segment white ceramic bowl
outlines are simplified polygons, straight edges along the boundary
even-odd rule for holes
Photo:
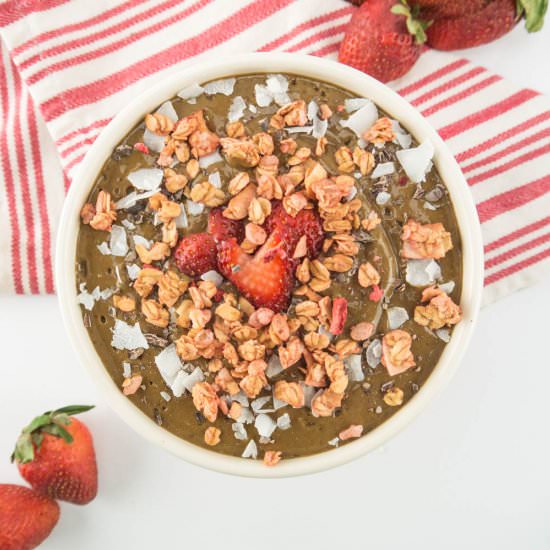
[[[312,473],[340,465],[367,453],[388,440],[409,423],[446,384],[458,367],[472,334],[480,305],[483,276],[483,257],[479,221],[469,189],[456,161],[440,137],[418,111],[384,84],[350,67],[320,58],[279,53],[244,55],[191,67],[164,80],[131,102],[105,128],[88,152],[71,186],[65,202],[58,234],[55,272],[58,296],[67,332],[77,354],[109,404],[131,427],[147,439],[189,462],[221,472],[252,477],[282,477]],[[309,457],[284,460],[274,468],[266,468],[260,461],[231,457],[200,448],[177,437],[159,426],[130,402],[111,379],[94,348],[83,323],[81,311],[76,299],[75,254],[80,221],[79,212],[104,162],[118,143],[144,116],[188,85],[234,75],[264,73],[292,73],[331,83],[373,100],[377,105],[396,119],[418,140],[430,139],[435,147],[434,162],[451,195],[460,229],[463,251],[463,273],[461,305],[465,318],[453,330],[452,337],[433,372],[417,394],[405,406],[372,432],[342,447]]]

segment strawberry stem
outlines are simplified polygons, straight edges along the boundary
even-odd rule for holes
[[[72,443],[73,439],[72,435],[64,428],[71,423],[70,416],[83,413],[91,410],[95,406],[81,405],[71,405],[52,411],[48,411],[39,416],[35,417],[22,431],[16,443],[14,451],[11,456],[11,461],[16,461],[23,464],[30,462],[35,458],[35,450],[40,448],[43,438],[44,433],[61,438],[68,443]]]
[[[431,21],[427,22],[418,18],[418,6],[414,6],[412,11],[406,0],[400,0],[400,2],[391,7],[391,12],[394,14],[406,17],[406,26],[410,34],[414,36],[417,44],[421,44],[426,42],[427,38],[425,31],[427,27],[431,24]]]

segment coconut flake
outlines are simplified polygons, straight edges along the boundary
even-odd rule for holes
[[[149,191],[139,194],[136,192],[132,192],[127,195],[114,204],[117,210],[130,208],[135,205],[139,201],[148,198],[155,194],[158,191],[156,190]]]
[[[187,379],[191,376],[186,372],[181,370],[176,373],[175,378],[171,384],[167,383],[171,389],[175,397],[181,397],[185,392]]]
[[[318,328],[318,333],[325,336],[329,339],[329,342],[333,341],[334,335],[327,330],[323,325],[320,325],[319,330]]]
[[[134,263],[135,264],[128,264],[126,267],[129,276],[131,280],[135,280],[138,276],[140,271],[141,271],[141,267],[138,265]]]
[[[435,260],[431,260],[426,267],[426,272],[430,278],[430,279],[434,281],[441,278],[441,270],[439,265]]]
[[[253,114],[257,113],[257,108],[253,104],[249,104],[248,108],[250,112],[254,113]]]
[[[376,107],[373,102],[366,100],[367,102],[362,107],[357,110],[345,120],[340,121],[340,126],[349,128],[356,133],[357,136],[361,137],[363,133],[369,129],[374,124],[378,118],[378,112]]]
[[[204,273],[200,276],[201,280],[205,281],[209,281],[215,284],[216,287],[222,286],[221,285],[223,281],[223,276],[218,273],[218,272],[214,270],[211,270]]]
[[[274,100],[280,107],[291,102],[291,100],[287,93],[288,89],[288,80],[282,75],[270,75],[266,80],[266,85],[258,84],[255,85],[255,96],[256,104],[261,107],[268,107]]]
[[[124,227],[129,230],[134,230],[136,227],[134,223],[127,219],[123,219],[121,222]]]
[[[249,407],[242,407],[241,409],[241,413],[238,419],[237,420],[239,423],[246,424],[254,423],[255,417],[253,413],[250,409]]]
[[[382,191],[376,195],[376,199],[375,200],[377,205],[382,206],[386,204],[390,201],[391,197],[391,194],[385,191]]]
[[[160,391],[160,394],[163,399],[167,402],[169,402],[171,399],[171,397],[169,393],[165,391]]]
[[[194,371],[190,374],[189,374],[183,370],[181,370],[177,373],[173,383],[169,384],[170,388],[174,394],[174,397],[180,397],[184,394],[186,389],[189,393],[193,390],[193,386],[199,382],[201,382],[205,379],[201,369],[197,366]]]
[[[398,121],[392,119],[392,128],[396,137],[394,141],[395,141],[404,149],[409,148],[412,142],[412,136],[406,132],[400,125]]]
[[[352,113],[372,103],[370,99],[364,98],[351,98],[349,99],[345,99],[344,104],[345,109],[347,113]]]
[[[350,191],[346,197],[346,201],[348,201],[348,202],[354,199],[358,192],[357,187],[354,185],[353,185],[350,190]],[[361,177],[360,173],[358,178],[356,175],[357,180],[359,177]]]
[[[96,299],[102,298],[101,299],[105,300],[111,297],[116,291],[116,289],[111,288],[107,288],[102,291],[100,291],[98,296]],[[100,290],[97,286],[95,290],[94,288],[94,292]]]
[[[264,437],[269,438],[277,426],[275,421],[268,415],[263,413],[257,415],[254,425],[260,437]]]
[[[437,210],[438,208],[439,207],[435,206],[429,202],[425,201],[423,204],[423,207],[428,210],[433,211]]]
[[[237,402],[243,406],[244,407],[248,407],[249,405],[249,401],[247,396],[242,391],[238,391],[240,392],[236,394],[232,396],[231,395],[232,400]]]
[[[157,168],[143,168],[128,174],[127,178],[135,188],[144,191],[155,191],[160,187],[163,176],[163,171]]]
[[[446,343],[450,342],[451,336],[449,329],[443,328],[440,329],[437,329],[435,332],[438,337],[443,341]]]
[[[268,378],[272,378],[276,376],[281,372],[282,372],[283,368],[279,359],[278,354],[274,353],[271,356],[268,362],[268,365],[265,372]]]
[[[97,286],[91,294],[85,289],[86,285],[81,283],[80,288],[80,292],[77,296],[77,302],[82,305],[83,305],[86,310],[91,311],[95,305],[96,297],[99,291]]]
[[[125,256],[128,252],[129,249],[127,241],[127,237],[125,229],[121,226],[117,225],[113,225],[110,236],[110,244],[111,254],[114,256]]]
[[[375,168],[371,174],[371,178],[380,178],[380,177],[392,174],[395,172],[395,166],[394,162],[387,162],[385,163],[379,163]]]
[[[307,125],[305,126],[298,126],[288,127],[284,129],[290,134],[301,133],[303,133],[308,134],[312,132],[314,127],[313,125]]]
[[[195,201],[188,200],[186,204],[188,213],[191,215],[197,215],[201,214],[204,210],[204,204],[193,202]]]
[[[192,392],[193,387],[198,383],[204,381],[205,377],[202,371],[198,366],[187,376],[184,383],[184,387],[187,391]]]
[[[250,440],[243,452],[241,456],[243,457],[241,458],[251,458],[256,459],[258,455],[257,445],[256,444],[254,440]]]
[[[406,281],[411,285],[417,287],[427,286],[434,283],[437,279],[441,278],[441,270],[439,264],[435,261],[431,259],[427,259],[423,260],[408,260],[406,270]]]
[[[204,91],[207,95],[222,94],[226,96],[230,96],[233,92],[236,81],[236,78],[232,77],[230,78],[217,80],[206,84],[203,87]]]
[[[439,287],[444,292],[447,294],[451,294],[453,291],[455,287],[455,282],[451,280],[443,284],[440,284]]]
[[[131,237],[133,237],[134,245],[139,245],[143,246],[148,249],[152,246],[153,242],[138,234],[135,234]]]
[[[432,166],[431,160],[434,154],[434,147],[430,140],[424,140],[418,147],[400,150],[395,153],[397,157],[410,180],[415,183],[419,183],[425,181],[426,174],[428,173]]]
[[[209,167],[209,166],[218,162],[222,162],[223,158],[217,150],[215,152],[205,156],[199,158],[199,164],[200,168],[205,169]]]
[[[248,436],[247,432],[244,426],[241,422],[236,422],[232,424],[232,428],[234,435],[234,437],[238,440],[245,440],[249,437]]]
[[[243,115],[246,108],[246,103],[242,97],[243,96],[236,96],[233,100],[230,106],[228,113],[228,122],[235,122],[242,118]]]
[[[122,363],[123,371],[123,375],[125,378],[129,378],[131,375],[132,374],[131,367],[130,363],[126,362],[124,362]]]
[[[263,412],[269,412],[267,411],[263,411],[261,410],[264,405],[271,399],[271,396],[264,396],[258,398],[251,402],[251,406],[254,413]],[[271,412],[273,411],[268,411]]]
[[[289,429],[291,426],[291,421],[290,417],[288,413],[286,413],[277,418],[276,425],[277,423],[277,428],[283,430]]]
[[[355,354],[347,357],[344,361],[345,366],[347,367],[349,376],[352,381],[360,381],[364,380],[365,376],[362,369],[362,360],[360,354]]]
[[[155,358],[156,365],[163,379],[168,386],[172,387],[178,373],[183,371],[183,365],[177,353],[175,344],[171,344],[163,349]]]
[[[188,221],[187,214],[185,208],[183,204],[180,204],[180,214],[175,218],[175,222],[176,228],[187,228],[188,226]]]
[[[114,328],[112,329],[113,335],[111,343],[112,347],[119,350],[134,350],[140,348],[148,349],[149,346],[141,330],[139,323],[137,322],[132,326],[121,320],[116,319]]]
[[[97,245],[97,247],[101,254],[105,255],[109,255],[111,254],[111,250],[107,242],[103,242],[99,245]]]
[[[328,445],[336,447],[338,447],[340,439],[337,437],[334,438],[328,441]]]
[[[275,96],[276,95],[283,94],[287,92],[289,88],[289,84],[288,80],[284,75],[280,74],[272,74],[267,77],[266,82],[267,87],[271,93]]]
[[[269,89],[265,85],[257,84],[255,86],[255,98],[256,104],[260,107],[266,107],[270,105],[273,101],[273,97]]]
[[[319,111],[319,107],[317,103],[313,100],[312,100],[308,103],[307,108],[307,114],[308,120],[309,120],[313,121]]]
[[[376,339],[371,342],[367,348],[366,353],[366,357],[367,363],[370,367],[374,369],[380,362],[382,355],[382,347],[380,339]]]
[[[176,112],[171,101],[166,101],[157,109],[156,113],[163,115],[169,118],[173,123],[177,122],[178,118],[177,112]]]
[[[407,311],[402,307],[392,307],[387,310],[388,325],[391,330],[397,329],[403,325],[409,318]]]
[[[221,177],[219,172],[217,171],[212,173],[208,176],[208,181],[215,187],[219,189],[221,189],[222,185]]]
[[[204,88],[197,83],[194,83],[177,92],[177,96],[185,100],[193,99],[199,96],[204,92]]]
[[[155,134],[146,128],[143,135],[143,142],[146,147],[151,151],[158,153],[160,153],[164,147],[165,143],[165,137],[160,135]]]
[[[288,404],[284,401],[277,399],[273,394],[273,407],[275,411],[276,411],[287,406]]]
[[[321,137],[325,136],[326,132],[328,128],[328,120],[322,120],[316,116],[313,120],[312,136],[317,139],[321,138]]]
[[[120,272],[120,267],[119,265],[115,265],[115,273],[117,281],[118,286],[122,285],[123,281]]]

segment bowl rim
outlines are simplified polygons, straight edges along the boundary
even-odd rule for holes
[[[480,307],[483,282],[483,252],[480,225],[471,193],[456,160],[430,123],[410,104],[390,88],[366,74],[334,61],[311,56],[283,53],[249,53],[191,66],[167,77],[134,99],[110,121],[88,151],[75,176],[64,203],[56,242],[55,281],[64,325],[77,356],[95,382],[107,402],[123,420],[146,439],[188,462],[219,472],[249,477],[278,478],[314,473],[341,465],[368,453],[394,436],[413,420],[450,380],[458,368],[474,329]],[[368,434],[344,446],[310,456],[284,460],[274,468],[266,468],[261,461],[228,456],[192,444],[174,435],[158,425],[123,395],[106,370],[88,335],[77,300],[75,260],[80,210],[104,162],[125,134],[149,112],[190,84],[254,73],[290,73],[332,83],[373,101],[420,141],[430,139],[435,147],[434,162],[451,196],[461,235],[463,251],[463,273],[461,302],[464,318],[455,328],[436,366],[417,394],[402,408]]]

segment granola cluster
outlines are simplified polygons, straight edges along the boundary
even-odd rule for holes
[[[217,135],[209,126],[202,109],[175,121],[161,112],[145,116],[145,129],[164,140],[155,162],[162,171],[162,185],[147,197],[147,212],[158,224],[157,239],[147,243],[136,242],[135,249],[139,263],[131,294],[114,293],[112,306],[123,315],[138,312],[144,325],[168,330],[177,355],[184,365],[202,365],[190,392],[195,409],[211,424],[224,417],[243,427],[243,396],[252,401],[270,394],[280,407],[308,408],[314,417],[331,417],[344,403],[350,384],[350,360],[371,349],[379,322],[368,318],[349,326],[347,298],[327,294],[337,277],[351,273],[367,300],[378,303],[384,299],[380,258],[357,262],[365,240],[357,238],[360,232],[375,232],[382,219],[356,195],[357,177],[369,175],[376,166],[373,150],[397,139],[391,119],[382,116],[364,131],[362,145],[337,147],[331,154],[338,171],[330,174],[326,166],[327,137],[320,134],[314,147],[300,146],[287,129],[307,126],[311,115],[305,101],[299,98],[277,108],[264,131],[251,134],[243,121],[227,122],[224,135]],[[284,243],[267,252],[266,262],[277,254],[290,269],[292,301],[287,309],[265,307],[227,283],[217,271],[211,277],[191,276],[182,272],[174,261],[175,251],[182,236],[177,224],[183,213],[182,198],[207,210],[221,207],[226,221],[243,223],[243,235],[238,244],[247,261],[263,251],[271,239],[267,222],[278,203],[293,220],[303,211],[312,211],[321,221],[323,236],[319,254],[312,253],[307,234],[300,236],[291,250],[284,250]],[[440,223],[424,225],[410,218],[403,226],[401,256],[407,259],[441,259],[452,247],[450,235]],[[455,325],[461,318],[461,310],[444,290],[435,285],[425,289],[414,312],[414,322],[432,331]],[[395,328],[382,335],[380,361],[392,377],[416,367],[413,336],[403,328]],[[82,222],[99,231],[110,231],[118,215],[109,192],[101,190],[94,205],[86,203],[81,212]],[[232,178],[222,184],[203,175],[200,159],[221,154],[219,159],[235,170]],[[203,435],[206,445],[214,446],[231,435],[210,424]],[[404,400],[404,391],[393,384],[383,396],[388,406],[399,406]],[[142,376],[127,376],[121,389],[127,396],[138,392],[142,382]],[[328,126],[338,105],[321,104],[315,116]],[[352,425],[338,435],[340,441],[362,436],[363,425]],[[270,450],[264,453],[264,463],[270,467],[281,461],[281,452]],[[142,142],[135,147],[146,154],[152,153]],[[234,262],[228,271],[238,272],[239,264]],[[260,442],[270,441],[270,435],[262,435]],[[235,435],[242,429],[233,427]]]

